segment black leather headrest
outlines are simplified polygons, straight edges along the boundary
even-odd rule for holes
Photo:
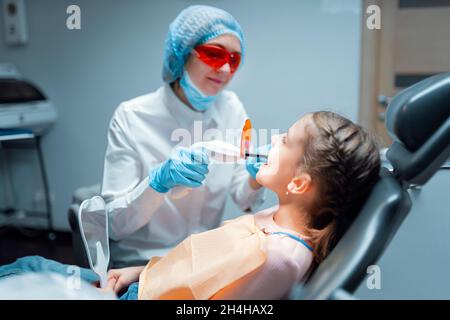
[[[447,159],[450,155],[450,73],[444,73],[426,79],[402,91],[394,97],[388,107],[386,114],[386,127],[394,142],[387,151],[386,156],[393,166],[397,177],[409,184],[425,184]]]

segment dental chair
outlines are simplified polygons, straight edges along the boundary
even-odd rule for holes
[[[367,268],[377,262],[411,209],[412,204],[408,191],[425,184],[450,156],[450,72],[426,79],[404,90],[394,97],[388,107],[386,114],[386,127],[394,142],[387,150],[386,157],[389,163],[381,169],[379,179],[361,210],[359,215],[330,254],[309,279],[306,284],[295,286],[287,298],[292,299],[353,299],[352,295],[367,275]],[[79,266],[89,267],[76,218],[76,214],[82,201],[100,193],[100,185],[78,190],[74,195],[74,200],[69,212],[69,219],[72,229],[74,248]]]
[[[425,185],[450,156],[450,72],[428,78],[402,91],[393,98],[387,109],[385,121],[386,127],[393,142],[387,150],[386,155],[389,165],[382,167],[379,179],[356,219],[327,258],[320,265],[305,284],[294,287],[288,299],[304,299],[308,300],[329,299],[354,299],[353,294],[368,274],[368,267],[375,265],[411,209],[412,204],[409,193],[410,190]]]

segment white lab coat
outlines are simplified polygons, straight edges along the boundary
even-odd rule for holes
[[[240,132],[247,116],[242,104],[233,92],[224,90],[213,106],[203,113],[194,111],[182,103],[176,96],[169,85],[166,84],[155,92],[138,97],[120,104],[112,118],[108,134],[108,144],[105,157],[102,188],[102,195],[106,202],[110,221],[111,257],[114,268],[126,265],[144,264],[153,256],[162,255],[192,233],[204,231],[220,225],[227,195],[230,193],[235,202],[242,210],[253,209],[264,201],[264,189],[253,190],[248,183],[249,176],[243,164],[209,163],[209,171],[202,186],[194,189],[187,195],[179,199],[172,198],[170,193],[162,194],[149,187],[148,173],[150,169],[165,161],[176,146],[188,146],[205,138],[198,134],[194,138],[194,125],[199,130],[215,129],[217,134],[222,132],[222,139],[227,140],[225,130],[230,129]],[[191,137],[180,142],[179,136]]]

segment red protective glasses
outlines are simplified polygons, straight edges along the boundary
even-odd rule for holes
[[[194,48],[194,50],[197,54],[197,57],[206,64],[217,70],[227,63],[229,64],[230,68],[230,72],[233,73],[238,69],[241,59],[241,54],[238,52],[230,52],[223,48],[215,45],[203,44],[205,45],[199,45]]]

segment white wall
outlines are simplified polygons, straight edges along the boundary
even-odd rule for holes
[[[161,84],[161,70],[164,39],[169,25],[181,9],[191,4],[203,3],[221,7],[231,12],[242,25],[247,39],[247,54],[245,66],[239,71],[230,87],[238,93],[245,105],[255,127],[287,129],[303,113],[321,108],[336,110],[356,121],[357,116],[360,36],[360,0],[302,0],[286,0],[282,1],[254,0],[237,1],[141,0],[101,0],[91,1],[42,0],[26,1],[28,14],[29,42],[25,47],[7,47],[4,41],[3,21],[0,14],[0,60],[14,63],[24,76],[39,85],[55,104],[59,113],[58,121],[43,142],[51,189],[54,196],[53,210],[56,228],[68,229],[66,214],[73,192],[77,187],[100,182],[109,120],[115,108],[121,101],[157,89]],[[16,191],[26,206],[32,206],[31,200],[35,191],[41,188],[38,177],[22,164],[16,182],[19,187]],[[68,31],[65,26],[67,6],[74,3],[81,7],[82,31]],[[226,217],[237,215],[236,206],[229,204],[226,211]],[[22,153],[20,159],[27,158]]]

